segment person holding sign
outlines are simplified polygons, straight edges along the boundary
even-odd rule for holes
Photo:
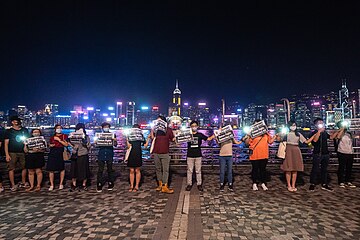
[[[249,157],[250,161],[252,165],[252,178],[253,182],[252,189],[257,192],[258,188],[258,184],[262,183],[261,184],[262,189],[267,192],[268,188],[266,185],[266,166],[268,161],[269,155],[269,144],[272,144],[275,140],[277,136],[272,136],[267,132],[253,138],[249,137],[251,136],[246,136],[245,139],[246,144],[249,145],[250,152]],[[254,125],[255,124],[263,121],[258,119],[254,121]]]
[[[46,165],[46,169],[49,173],[49,177],[50,183],[49,191],[55,190],[54,189],[54,173],[56,172],[60,172],[60,179],[59,188],[61,191],[64,187],[63,183],[65,175],[64,153],[67,153],[67,148],[69,144],[68,141],[68,137],[67,135],[62,133],[62,127],[60,124],[56,124],[54,128],[54,134],[50,139],[50,151],[48,156],[48,160]]]
[[[142,144],[146,149],[147,145],[148,147],[149,137],[146,142],[142,134],[138,134],[141,132],[140,126],[138,124],[134,124],[132,130],[130,131],[132,131],[127,138],[127,146],[130,150],[130,152],[127,161],[127,166],[129,167],[130,175],[129,173],[130,183],[129,192],[135,192],[139,191],[139,185],[141,177],[141,173],[140,169],[142,165]],[[136,181],[134,186],[134,181],[136,177]]]
[[[9,178],[11,186],[11,191],[16,191],[17,189],[14,179],[14,173],[16,166],[16,164],[19,160],[21,167],[22,171],[21,175],[23,180],[17,185],[23,188],[28,186],[26,179],[27,172],[25,164],[24,140],[29,137],[29,133],[27,129],[21,126],[21,120],[18,116],[14,116],[10,118],[11,124],[11,128],[5,131],[4,142],[4,146],[6,158],[7,165],[9,172]]]
[[[28,170],[28,176],[30,185],[31,186],[25,190],[29,192],[34,190],[38,192],[39,191],[41,190],[41,185],[43,177],[42,168],[43,168],[45,164],[44,153],[46,149],[46,143],[44,139],[37,139],[41,141],[36,144],[32,144],[28,141],[25,142],[25,145],[24,150],[26,154],[26,167]],[[37,138],[41,136],[41,132],[40,129],[34,129],[30,132],[33,138]],[[36,172],[37,180],[37,185],[35,189],[34,188],[34,182],[35,174]],[[32,138],[30,138],[26,140],[30,140]]]
[[[303,143],[307,144],[312,141],[313,137],[308,140],[300,133],[297,131],[297,127],[295,122],[289,122],[289,127],[290,131],[285,135],[282,141],[286,142],[286,147],[285,158],[280,168],[285,172],[287,184],[288,191],[293,192],[297,191],[296,185],[297,173],[304,171],[304,167],[302,154],[299,147],[299,143]],[[277,139],[281,139],[280,135]]]
[[[190,125],[192,133],[192,141],[187,143],[187,184],[186,191],[190,191],[192,187],[192,179],[194,167],[195,167],[197,186],[197,187],[199,191],[203,191],[202,182],[201,170],[202,164],[202,156],[201,147],[202,141],[208,141],[213,140],[215,136],[208,137],[198,131],[198,122],[194,120],[190,123]]]
[[[117,141],[115,133],[114,135],[113,133],[112,138],[111,145],[107,146],[102,146],[104,145],[99,146],[98,158],[98,162],[97,183],[97,192],[102,192],[103,182],[104,184],[103,173],[105,165],[106,164],[107,165],[108,181],[108,190],[112,192],[114,185],[114,172],[112,167],[114,154],[114,149],[117,145]],[[107,134],[110,133],[110,124],[106,122],[105,122],[101,124],[102,130],[102,132]]]
[[[233,144],[241,144],[243,140],[239,141],[238,141],[234,138],[218,143],[220,146],[219,158],[220,168],[220,191],[222,192],[224,191],[225,179],[225,170],[227,173],[228,187],[229,191],[233,191],[233,178],[232,174],[233,156]],[[221,131],[221,127],[219,130]]]
[[[87,191],[87,180],[90,174],[89,165],[89,151],[91,146],[89,137],[86,133],[85,127],[84,123],[78,123],[75,128],[76,141],[71,144],[71,136],[70,139],[70,143],[72,147],[71,170],[72,185],[71,186],[70,191],[75,191],[77,188],[77,181],[82,182],[82,185],[78,188],[79,192],[82,188],[82,190]],[[79,143],[78,135],[82,135],[83,137]]]
[[[169,148],[170,142],[174,142],[175,138],[173,132],[170,128],[166,126],[165,130],[156,130],[152,129],[151,134],[151,139],[153,139],[153,149],[152,151],[154,158],[156,170],[156,174],[158,183],[156,190],[165,193],[173,193],[175,190],[168,188],[169,167],[171,159],[169,153]],[[156,119],[162,121],[166,123],[166,119],[164,116],[160,116]]]

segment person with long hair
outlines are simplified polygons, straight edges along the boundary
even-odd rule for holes
[[[49,176],[50,184],[49,191],[55,190],[54,189],[54,178],[55,172],[60,172],[60,179],[59,188],[61,191],[64,187],[63,182],[64,182],[65,174],[64,151],[64,148],[68,147],[68,137],[67,135],[62,133],[62,127],[60,124],[56,124],[54,128],[54,135],[50,137],[50,149],[46,166],[46,170],[49,172]]]
[[[127,144],[128,148],[132,147],[131,148],[127,162],[127,166],[129,167],[130,175],[129,173],[130,183],[129,192],[135,192],[139,191],[139,185],[141,177],[142,155],[142,145],[146,148],[148,145],[149,137],[146,142],[145,139],[141,140],[133,141],[129,141],[127,138]],[[134,123],[133,128],[140,128],[139,124],[135,124]],[[135,181],[136,178],[136,183]]]
[[[281,166],[281,168],[285,173],[287,183],[287,187],[288,191],[293,192],[297,191],[296,185],[297,173],[304,171],[303,158],[299,147],[299,143],[303,143],[307,144],[311,142],[313,138],[307,139],[300,133],[298,132],[297,127],[295,122],[289,122],[289,131],[282,140],[286,142],[286,149],[285,158]]]
[[[31,186],[25,190],[29,192],[34,190],[38,192],[39,191],[41,190],[41,185],[43,177],[42,168],[43,168],[45,164],[44,153],[46,149],[32,149],[30,150],[28,145],[25,144],[24,150],[26,154],[25,158],[26,160],[26,168],[28,171],[28,177],[30,185]],[[40,137],[42,134],[40,129],[33,129],[31,132],[31,136],[34,137]],[[37,179],[37,184],[36,188],[34,187],[35,175],[36,173]]]
[[[78,189],[80,191],[82,190],[87,191],[87,180],[90,174],[89,165],[89,157],[90,143],[90,139],[86,132],[84,123],[78,123],[75,128],[75,132],[83,133],[83,137],[80,142],[76,142],[72,143],[70,137],[70,143],[72,147],[71,171],[72,184],[70,190],[71,192],[77,189],[77,181],[82,182],[82,185]]]

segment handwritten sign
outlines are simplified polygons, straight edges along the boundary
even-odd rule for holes
[[[268,130],[268,129],[264,121],[264,120],[261,121],[254,124],[250,127],[250,136],[251,138],[255,138],[259,136],[261,136],[269,131]]]
[[[131,128],[127,137],[128,139],[128,141],[144,141],[144,137],[141,129],[137,128]]]
[[[81,128],[80,130],[73,132],[70,133],[69,136],[70,143],[75,144],[81,144],[83,140],[84,138],[85,140],[85,135],[83,131],[82,130]]]
[[[113,146],[113,140],[115,136],[113,133],[95,133],[95,144],[98,146]]]
[[[189,142],[193,141],[193,136],[190,128],[188,129],[182,130],[178,130],[175,135],[176,141],[178,143],[182,143]]]
[[[226,142],[233,139],[234,137],[232,126],[228,125],[219,130],[215,130],[214,132],[215,136],[217,139],[218,143],[221,143]]]
[[[27,138],[24,142],[30,153],[36,150],[45,150],[47,148],[47,144],[46,141],[43,136],[38,136],[40,137],[35,137]]]
[[[160,119],[158,120],[154,120],[153,122],[153,126],[154,124],[153,130],[155,134],[159,131],[161,131],[165,133],[166,133],[167,127],[167,122],[164,121]]]

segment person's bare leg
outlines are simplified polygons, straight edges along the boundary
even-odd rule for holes
[[[296,187],[295,188],[297,177],[297,172],[295,171],[296,172],[292,172],[292,188],[295,189]]]
[[[54,187],[54,172],[49,172],[49,178],[51,187]]]
[[[136,182],[135,189],[139,189],[139,185],[141,177],[141,173],[140,168],[137,168],[135,169],[136,173]]]
[[[28,175],[30,186],[29,190],[32,190],[34,187],[34,180],[35,170],[33,169],[29,169],[29,173]]]
[[[22,182],[25,186],[27,174],[27,169],[22,169]]]
[[[11,187],[15,187],[14,174],[14,170],[10,170],[9,173],[9,178],[11,185]]]
[[[291,189],[292,185],[291,187],[291,172],[285,172],[286,176],[287,185],[288,189]]]
[[[40,188],[41,187],[42,179],[43,181],[43,176],[42,169],[38,168],[37,170],[36,168],[37,182],[37,188]]]
[[[62,170],[60,173],[60,185],[63,185],[63,183],[65,176],[65,170]]]
[[[130,168],[130,187],[129,191],[133,191],[132,190],[134,187],[134,176],[135,178],[134,172],[134,168]]]

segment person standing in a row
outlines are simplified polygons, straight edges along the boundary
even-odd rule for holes
[[[15,183],[14,174],[16,167],[16,163],[19,162],[21,166],[22,172],[21,174],[22,180],[18,185],[23,188],[28,186],[26,179],[27,172],[25,163],[24,140],[29,137],[29,133],[27,128],[21,126],[21,120],[18,116],[14,116],[10,118],[11,124],[11,128],[5,131],[4,142],[4,146],[6,158],[7,165],[9,172],[9,178],[11,186],[11,191],[16,191],[17,189]]]
[[[338,168],[338,183],[341,188],[349,187],[350,188],[357,188],[351,181],[351,177],[354,158],[353,141],[354,138],[352,134],[349,130],[349,126],[347,122],[343,121],[337,124],[339,131],[335,132],[334,136],[336,143],[337,153],[339,165]],[[355,138],[359,138],[357,135]]]
[[[78,181],[82,183],[79,187],[79,191],[82,190],[87,191],[87,180],[90,176],[89,163],[89,151],[91,146],[89,137],[86,132],[84,123],[78,123],[75,128],[75,131],[81,132],[83,133],[83,137],[80,142],[72,143],[70,142],[72,148],[71,171],[72,184],[70,190],[70,191],[74,191],[77,187],[77,183]]]
[[[271,144],[275,141],[276,135],[272,137],[268,132],[262,135],[254,138],[246,137],[246,142],[249,146],[249,148],[252,152],[249,157],[250,161],[252,165],[252,174],[251,172],[253,183],[252,188],[254,191],[258,191],[258,183],[265,192],[269,189],[266,185],[266,168],[269,156],[269,144]],[[258,119],[254,121],[254,124],[262,121]]]
[[[151,131],[151,138],[153,141],[154,146],[153,149],[153,154],[155,163],[157,179],[159,186],[155,189],[164,193],[172,193],[175,191],[169,188],[168,184],[169,172],[169,167],[171,158],[169,154],[169,150],[170,142],[174,142],[175,138],[172,130],[168,126],[165,133],[159,130],[157,132]],[[156,120],[161,120],[167,122],[165,116],[159,116]]]
[[[34,190],[37,191],[37,192],[41,190],[41,185],[43,177],[42,168],[43,168],[45,164],[45,160],[44,155],[45,149],[37,149],[29,150],[28,146],[26,145],[25,144],[24,150],[26,154],[26,168],[28,171],[28,176],[30,185],[31,186],[25,190],[29,192]],[[40,137],[41,135],[41,130],[39,129],[33,129],[31,132],[31,136],[34,137]],[[34,185],[35,178],[35,173],[37,177],[37,184],[36,189]]]
[[[50,151],[48,156],[48,160],[46,165],[46,169],[49,173],[49,177],[50,183],[49,191],[55,190],[54,189],[54,178],[55,172],[60,172],[60,181],[59,188],[61,191],[64,187],[63,182],[64,182],[65,174],[64,151],[67,151],[67,148],[69,144],[68,141],[68,137],[67,135],[62,133],[62,127],[60,124],[56,124],[54,128],[54,135],[50,137]]]

